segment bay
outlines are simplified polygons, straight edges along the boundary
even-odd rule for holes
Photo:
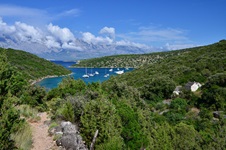
[[[120,70],[124,70],[124,72],[127,72],[133,70],[133,68],[129,68],[128,70],[124,68],[113,68],[112,67],[113,71],[108,71],[112,68],[73,68],[69,67],[71,66],[76,63],[75,62],[57,61],[52,61],[52,62],[62,66],[72,71],[72,73],[73,74],[69,75],[75,79],[82,79],[86,84],[94,82],[102,82],[109,79],[110,77],[111,76],[116,75],[118,75],[114,72]],[[62,80],[66,76],[59,76],[61,77],[48,78],[44,79],[36,84],[40,86],[44,87],[48,90],[52,89],[57,87],[58,85]],[[91,73],[95,73],[96,70],[99,74],[95,74],[95,75],[88,78],[83,78],[82,76],[86,73],[86,69],[88,74]],[[105,74],[109,74],[110,75],[107,77],[105,77]]]

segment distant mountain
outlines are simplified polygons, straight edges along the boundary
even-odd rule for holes
[[[162,51],[162,49],[133,44],[119,43],[114,42],[110,44],[98,44],[88,43],[81,39],[77,39],[73,41],[75,46],[80,47],[76,50],[74,49],[70,49],[70,47],[62,49],[63,48],[48,48],[45,44],[41,44],[40,42],[23,41],[19,41],[14,39],[7,36],[0,38],[0,45],[1,47],[17,49],[21,49],[39,56],[46,59],[67,60],[77,60],[98,57],[113,55],[126,54],[137,54],[150,53],[154,51]],[[63,47],[62,45],[59,47]]]
[[[66,75],[72,72],[59,65],[57,65],[51,62],[32,54],[20,50],[8,49],[7,48],[6,53],[8,57],[8,61],[12,64],[11,65],[15,67],[29,80],[31,79],[32,80],[40,78],[47,76],[58,75],[56,76],[62,75]],[[0,51],[3,51],[3,48],[0,48]]]

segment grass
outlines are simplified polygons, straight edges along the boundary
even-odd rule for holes
[[[32,147],[32,131],[30,126],[26,121],[21,128],[15,133],[11,135],[11,138],[15,141],[15,145],[18,146],[16,147],[22,150],[30,150]]]
[[[26,118],[28,120],[32,122],[36,122],[40,120],[40,116],[36,115],[38,114],[38,110],[34,108],[30,108],[32,107],[28,105],[20,105],[18,108],[18,109],[20,112],[22,118]]]

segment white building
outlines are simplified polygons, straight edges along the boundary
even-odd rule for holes
[[[199,87],[200,89],[201,85],[199,82],[189,82],[185,85],[185,89],[190,90],[193,92],[197,91]]]

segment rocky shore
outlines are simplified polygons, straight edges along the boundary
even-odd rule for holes
[[[40,78],[36,80],[32,80],[28,81],[32,84],[30,85],[33,85],[47,78],[53,78],[67,76],[74,74],[72,73],[71,73],[67,75],[58,75],[60,76],[54,75],[50,75]]]

